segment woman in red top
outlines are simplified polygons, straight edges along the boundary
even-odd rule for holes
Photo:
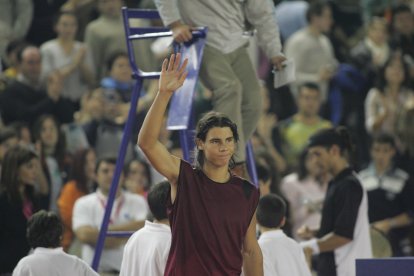
[[[181,55],[177,54],[164,61],[159,82],[159,91],[146,117],[138,138],[139,145],[154,167],[167,178],[171,186],[171,196],[168,202],[169,216],[172,232],[172,243],[164,275],[170,276],[175,275],[195,275],[199,276],[240,275],[243,266],[245,276],[258,276],[263,275],[262,255],[256,239],[255,230],[256,225],[255,212],[259,196],[258,190],[247,181],[232,174],[229,169],[238,139],[237,126],[221,113],[209,113],[201,119],[198,124],[196,133],[197,155],[197,165],[194,169],[190,164],[170,154],[165,147],[158,139],[166,108],[174,91],[181,87],[187,75],[186,68],[187,60],[180,66]]]

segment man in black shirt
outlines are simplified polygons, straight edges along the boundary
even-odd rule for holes
[[[349,166],[348,157],[352,150],[352,146],[349,135],[345,128],[339,127],[319,131],[309,139],[308,147],[310,156],[319,167],[333,175],[333,179],[330,181],[322,211],[322,218],[320,228],[316,233],[316,237],[302,243],[304,248],[313,250],[313,254],[319,254],[317,271],[319,276],[355,276],[355,259],[372,257],[369,229],[367,196],[354,172]],[[306,226],[299,230],[298,234],[309,237],[311,231]]]

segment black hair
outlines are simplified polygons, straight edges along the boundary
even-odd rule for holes
[[[97,173],[99,168],[102,163],[106,163],[116,165],[117,159],[115,156],[106,156],[99,158],[96,163],[95,172],[96,173]]]
[[[26,183],[19,183],[19,168],[23,165],[31,161],[32,159],[37,158],[37,155],[32,151],[26,148],[20,146],[16,146],[16,147],[9,149],[3,158],[2,165],[0,181],[0,193],[5,194],[10,202],[17,203],[21,203],[21,196],[19,190],[21,184],[28,184]]]
[[[90,181],[87,177],[85,169],[87,162],[87,157],[90,152],[96,153],[95,152],[93,148],[87,148],[85,149],[81,149],[76,152],[73,157],[73,164],[71,172],[70,179],[71,179],[75,180],[75,184],[78,189],[85,194],[87,194],[90,192],[88,186],[88,180]]]
[[[27,238],[29,245],[33,248],[41,247],[50,248],[56,248],[60,246],[60,244],[63,232],[63,226],[61,221],[59,217],[53,212],[49,212],[42,210],[34,214],[29,220],[27,224]]]
[[[239,142],[239,137],[236,124],[230,120],[227,116],[222,113],[212,111],[205,114],[199,121],[196,127],[196,131],[195,138],[205,142],[207,135],[208,131],[212,128],[217,127],[223,128],[224,127],[228,127],[231,129],[235,143]],[[196,149],[195,159],[196,163],[196,167],[202,168],[204,161],[204,155],[202,150]],[[233,167],[235,165],[233,156],[230,161],[229,167]]]
[[[278,228],[282,226],[281,224],[283,219],[286,215],[286,204],[281,197],[274,194],[269,194],[264,196],[260,199],[258,204],[256,216],[258,224],[264,227],[269,228]]]
[[[30,128],[28,124],[29,123],[27,123],[23,121],[16,121],[8,125],[14,129],[18,138],[21,139],[22,137],[22,130],[26,128],[27,129],[29,130],[30,134],[31,134]],[[1,140],[0,142],[1,144]]]
[[[317,1],[311,2],[307,10],[306,14],[306,18],[309,24],[310,23],[313,16],[321,16],[323,12],[326,7],[330,7],[330,5],[327,1],[319,0]]]
[[[319,94],[320,92],[320,88],[318,84],[314,82],[305,82],[300,84],[298,90],[300,94],[303,88],[306,88],[312,90],[314,90],[318,92]]]
[[[18,135],[16,131],[11,127],[0,128],[0,144],[4,143],[6,141],[11,138],[18,138]]]
[[[128,56],[127,52],[123,51],[115,51],[110,55],[106,61],[106,68],[107,72],[110,72],[116,60],[121,57],[124,57],[129,60],[129,56]]]
[[[271,177],[270,171],[269,168],[260,162],[255,161],[258,180],[262,180],[264,182],[268,181]]]
[[[169,196],[170,196],[170,185],[168,181],[162,181],[151,188],[148,194],[147,200],[148,202],[149,208],[154,218],[160,221],[168,218],[167,213],[167,208],[166,204]]]
[[[394,138],[392,135],[385,133],[381,133],[374,136],[372,141],[372,145],[374,145],[374,143],[382,144],[386,144],[391,146],[392,148],[396,149],[396,143]]]
[[[304,148],[301,152],[299,156],[297,174],[298,172],[298,179],[301,181],[305,179],[308,175],[309,173],[307,169],[306,164],[308,153],[308,149],[306,148]]]
[[[317,146],[322,146],[328,149],[332,147],[333,145],[337,145],[340,149],[341,155],[348,159],[353,156],[354,150],[354,146],[351,139],[350,135],[346,128],[347,127],[341,126],[334,128],[323,129],[319,131],[313,135],[309,138],[307,147],[309,148]]]
[[[408,65],[404,60],[403,56],[398,52],[395,52],[391,53],[387,60],[384,64],[380,69],[377,75],[375,86],[381,93],[385,93],[385,89],[387,85],[386,74],[386,70],[388,66],[398,58],[401,63],[403,68],[404,79],[402,80],[401,87],[405,87],[409,86],[410,78],[410,73]]]

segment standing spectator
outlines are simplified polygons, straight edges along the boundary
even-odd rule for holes
[[[200,77],[204,84],[213,94],[212,102],[214,110],[225,114],[237,125],[240,136],[237,152],[234,157],[236,162],[235,172],[245,177],[245,145],[252,135],[260,116],[261,104],[260,87],[256,73],[247,52],[248,38],[243,35],[246,29],[246,22],[250,23],[257,31],[257,37],[260,45],[274,66],[281,71],[282,63],[285,59],[281,52],[281,45],[278,28],[273,15],[274,8],[271,2],[266,0],[247,0],[242,3],[237,1],[212,1],[207,3],[200,0],[180,0],[176,1],[156,0],[155,2],[164,24],[172,30],[175,41],[180,43],[192,40],[191,28],[200,27],[209,27],[200,70]]]
[[[94,191],[95,169],[96,157],[93,149],[85,149],[77,151],[73,158],[73,166],[70,181],[65,184],[62,189],[57,203],[59,209],[59,213],[63,223],[64,228],[61,245],[66,252],[73,253],[69,250],[73,242],[74,247],[79,243],[74,241],[74,234],[72,230],[72,218],[74,205],[77,199]],[[74,253],[77,249],[77,248],[73,248]]]
[[[393,162],[396,152],[396,146],[394,138],[387,134],[381,134],[374,137],[371,148],[371,155],[372,161],[369,167],[359,173],[362,184],[368,193],[369,219],[373,226],[388,236],[392,247],[394,256],[408,256],[412,254],[412,250],[409,239],[410,227],[412,223],[412,219],[411,215],[414,211],[414,203],[412,199],[414,196],[414,184],[409,177],[408,173],[394,166]]]
[[[321,107],[322,99],[321,91],[319,87],[316,83],[308,82],[299,86],[297,97],[297,104],[298,110],[296,114],[289,118],[279,122],[277,126],[273,130],[272,138],[275,146],[284,156],[288,164],[290,170],[297,168],[299,155],[303,151],[310,136],[321,129],[331,127],[331,123],[318,115]]]
[[[414,97],[413,92],[408,88],[409,76],[408,68],[402,57],[399,53],[393,53],[381,69],[381,70],[378,76],[378,84],[370,90],[365,101],[365,125],[368,132],[374,135],[382,132],[394,135],[396,134],[396,127],[398,120],[398,116],[402,109],[400,108],[407,102]]]
[[[130,238],[125,246],[120,275],[123,276],[128,276],[132,275],[141,276],[151,275],[152,276],[163,276],[171,244],[171,230],[169,224],[167,213],[166,203],[170,194],[170,187],[169,182],[165,181],[154,185],[148,195],[148,202],[150,210],[154,218],[154,222],[145,221],[145,226],[134,234]]]
[[[306,16],[308,22],[308,26],[293,34],[286,43],[285,48],[286,55],[288,59],[292,59],[295,63],[296,75],[296,80],[292,87],[292,91],[295,96],[298,92],[298,85],[304,82],[316,82],[321,88],[321,98],[322,102],[326,102],[328,95],[328,85],[334,74],[338,63],[335,58],[332,45],[325,33],[329,32],[332,26],[333,21],[331,8],[328,2],[322,1],[316,1],[311,3],[307,11]]]
[[[43,207],[41,195],[35,195],[35,184],[38,178],[41,169],[36,161],[37,157],[33,151],[20,147],[15,147],[7,152],[3,160],[0,183],[0,274],[6,274],[11,273],[20,259],[27,255],[30,248],[26,238],[26,225],[28,220],[32,214]],[[43,189],[41,192],[48,192]]]
[[[63,231],[63,226],[59,218],[55,213],[42,210],[33,215],[28,222],[27,231],[27,239],[29,244],[34,250],[33,254],[27,256],[20,260],[13,272],[13,276],[34,276],[53,275],[68,276],[72,275],[93,276],[98,276],[98,274],[86,263],[77,257],[65,253],[60,246],[60,242]]]
[[[0,94],[0,106],[1,116],[5,124],[8,124],[15,121],[20,121],[27,122],[31,126],[40,115],[49,113],[54,115],[58,118],[60,122],[65,123],[69,122],[73,120],[73,108],[71,102],[61,97],[61,79],[59,74],[52,74],[48,77],[46,89],[41,82],[41,55],[39,49],[33,46],[27,46],[17,53],[17,58],[19,63],[20,69],[17,79],[8,86],[4,92]]]
[[[261,235],[258,241],[263,254],[264,272],[264,276],[286,275],[305,276],[311,276],[311,273],[307,264],[304,253],[301,246],[295,241],[285,235],[281,229],[286,220],[286,205],[281,197],[271,194],[269,194],[261,198],[259,202],[256,217]]]
[[[0,1],[0,59],[3,59],[5,56],[5,50],[7,46],[11,41],[19,39],[24,39],[29,28],[33,17],[33,5],[31,0],[16,0],[12,1]]]
[[[305,249],[310,248],[315,255],[319,254],[317,271],[319,276],[348,276],[355,275],[355,259],[372,257],[369,227],[367,194],[347,161],[352,154],[352,145],[349,134],[343,126],[319,131],[310,138],[308,146],[310,155],[321,169],[330,173],[333,177],[329,184],[322,210],[321,224],[315,238],[301,243]],[[314,233],[306,226],[298,230],[301,237],[311,237]]]
[[[62,82],[61,97],[68,99],[73,103],[76,110],[79,109],[79,102],[82,96],[94,82],[94,67],[90,50],[81,42],[75,40],[77,25],[77,18],[73,13],[67,12],[63,12],[58,15],[54,28],[57,34],[57,38],[46,42],[40,47],[42,58],[42,75],[47,78],[49,74],[58,72]]]
[[[172,54],[169,61],[165,59],[163,63],[159,84],[159,91],[146,117],[138,138],[138,144],[153,166],[168,179],[171,187],[171,193],[167,204],[172,234],[171,247],[164,275],[223,275],[240,274],[243,266],[245,276],[263,275],[262,255],[256,239],[256,224],[255,211],[259,197],[259,192],[251,183],[229,172],[229,167],[234,162],[233,156],[238,138],[237,126],[226,116],[221,113],[213,112],[208,113],[198,122],[195,137],[196,147],[196,168],[192,167],[189,163],[169,153],[166,147],[159,139],[161,129],[166,108],[174,92],[182,86],[187,75],[185,71],[188,59],[180,66],[181,54]]]
[[[93,61],[96,70],[95,75],[97,82],[106,75],[105,69],[105,63],[114,52],[121,51],[126,51],[126,46],[125,33],[121,13],[121,8],[123,4],[124,0],[98,0],[98,9],[100,14],[99,18],[89,23],[86,28],[84,41],[90,50],[92,51]],[[152,70],[152,62],[153,62],[149,47],[149,41],[138,41],[134,43],[138,51],[134,54],[136,55],[139,68],[148,71]],[[139,25],[146,25],[141,20]]]
[[[91,265],[93,258],[107,202],[107,200],[115,170],[116,159],[109,157],[99,159],[96,168],[96,181],[98,185],[97,191],[78,199],[75,203],[73,211],[72,228],[77,238],[83,243],[82,248],[82,259]],[[111,215],[108,231],[134,231],[143,227],[148,212],[148,208],[145,200],[142,196],[136,195],[123,191],[121,183],[119,183]],[[119,273],[121,265],[123,252],[126,239],[114,237],[108,237],[105,241],[105,249],[103,250],[98,271],[103,273],[107,272],[114,273]],[[123,175],[119,181],[123,182]]]

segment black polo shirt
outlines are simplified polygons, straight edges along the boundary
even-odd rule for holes
[[[354,231],[358,215],[359,209],[363,196],[363,191],[362,186],[351,168],[346,168],[337,175],[329,184],[322,211],[322,218],[320,228],[317,237],[320,238],[332,232],[338,235],[352,240],[354,237]],[[318,268],[318,276],[337,276],[335,260],[335,252],[324,252],[319,255]]]

